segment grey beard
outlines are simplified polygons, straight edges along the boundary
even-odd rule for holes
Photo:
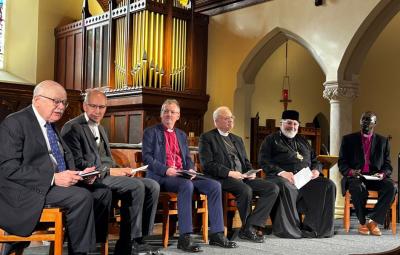
[[[284,135],[289,138],[293,138],[297,135],[297,131],[289,131],[285,130],[282,126],[280,129],[283,135]]]

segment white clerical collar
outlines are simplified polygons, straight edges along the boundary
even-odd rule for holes
[[[229,134],[229,132],[224,132],[219,129],[217,129],[220,135],[227,137]]]
[[[89,119],[89,118],[86,112],[84,114],[86,120],[90,126],[98,127],[99,125],[99,124]]]

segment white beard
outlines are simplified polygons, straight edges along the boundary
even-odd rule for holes
[[[285,130],[281,125],[280,129],[283,134],[287,137],[289,138],[293,138],[297,135],[297,131],[289,130],[291,131],[287,130]]]

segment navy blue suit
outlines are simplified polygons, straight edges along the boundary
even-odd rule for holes
[[[180,177],[167,176],[166,172],[168,168],[166,164],[166,142],[164,134],[164,126],[160,124],[148,128],[144,130],[142,146],[142,152],[144,164],[149,165],[147,177],[156,180],[160,185],[161,191],[174,192],[178,194],[178,222],[180,230],[180,234],[192,233],[192,199],[194,190],[207,195],[209,211],[210,228],[211,234],[224,231],[222,210],[221,189],[220,183],[214,180],[205,178],[196,178],[191,180]],[[184,170],[194,169],[187,143],[187,138],[185,133],[181,130],[174,128],[181,153],[182,162],[182,166]]]

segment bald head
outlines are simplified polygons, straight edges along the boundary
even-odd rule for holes
[[[65,90],[63,86],[58,83],[54,81],[46,80],[39,83],[34,89],[33,94],[32,104],[43,119],[48,122],[55,122],[59,120],[62,116],[65,110],[68,105],[67,100],[67,95]]]
[[[100,123],[103,118],[106,111],[107,102],[107,98],[104,92],[98,89],[88,89],[90,90],[86,90],[86,95],[84,100],[83,107],[84,110],[90,120],[96,123]]]
[[[46,80],[39,83],[39,84],[35,86],[35,88],[33,92],[33,97],[44,94],[48,90],[52,90],[50,91],[56,90],[63,91],[66,96],[66,92],[63,86],[56,82],[51,80]]]

